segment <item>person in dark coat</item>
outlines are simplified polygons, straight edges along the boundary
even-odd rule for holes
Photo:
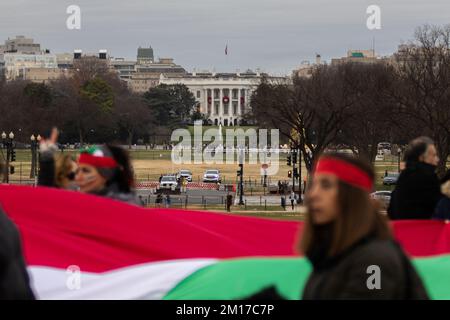
[[[18,230],[12,221],[4,213],[0,203],[0,300],[30,300],[34,299],[34,295],[30,285],[30,280],[26,268],[22,253],[21,242]],[[3,172],[3,167],[0,162],[0,179]]]
[[[418,274],[400,246],[394,241],[385,217],[380,214],[370,195],[373,188],[374,172],[369,163],[345,154],[325,154],[318,160],[306,197],[307,213],[300,244],[300,250],[312,264],[313,270],[304,288],[302,297],[307,300],[340,299],[428,299],[427,293]]]
[[[396,186],[391,196],[391,200],[387,211],[391,220],[410,219],[430,219],[435,211],[435,208],[442,195],[440,191],[440,185],[439,180],[435,172],[439,160],[434,142],[430,138],[424,137],[419,137],[410,143],[405,153],[405,158],[406,166],[398,178]]]
[[[449,169],[441,181],[442,185],[441,186],[441,191],[443,195],[443,196],[437,205],[434,213],[432,218],[438,220],[450,220],[450,171]]]

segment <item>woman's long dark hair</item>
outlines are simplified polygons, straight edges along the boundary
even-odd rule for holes
[[[126,150],[119,146],[108,144],[106,146],[111,152],[116,162],[118,163],[119,167],[116,172],[115,176],[111,181],[118,183],[119,191],[127,193],[131,192],[135,185],[134,182],[134,173],[132,167],[131,161],[128,153]]]
[[[338,204],[340,213],[333,225],[331,239],[328,250],[328,256],[333,256],[342,252],[363,238],[370,235],[382,239],[388,239],[392,238],[391,232],[387,222],[387,218],[380,214],[375,201],[371,199],[369,193],[359,188],[353,186],[339,180],[338,187]],[[300,244],[300,251],[307,255],[314,250],[314,246],[321,245],[319,232],[320,226],[314,225],[311,216],[307,213]],[[326,157],[336,158],[340,160],[345,161],[357,167],[365,172],[373,179],[375,175],[371,165],[368,162],[356,157],[340,153],[328,153],[319,158]],[[308,200],[306,196],[306,205]]]

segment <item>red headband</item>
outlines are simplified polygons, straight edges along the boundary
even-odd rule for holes
[[[335,158],[329,157],[325,157],[320,159],[317,164],[315,171],[315,173],[327,173],[335,175],[340,180],[351,185],[362,189],[368,192],[372,192],[373,181],[368,174],[356,166],[345,161]]]
[[[117,163],[113,158],[109,157],[100,157],[91,155],[87,153],[81,153],[78,162],[83,164],[87,164],[91,165],[95,167],[106,168],[113,168],[117,167]]]

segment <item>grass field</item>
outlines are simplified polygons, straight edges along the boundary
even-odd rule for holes
[[[181,169],[189,169],[193,172],[193,181],[201,181],[203,174],[206,169],[220,169],[224,183],[234,183],[237,181],[236,172],[239,169],[237,164],[214,164],[210,165],[206,164],[175,165],[171,160],[171,152],[168,150],[130,150],[130,154],[133,160],[133,164],[137,180],[146,181],[158,180],[160,175],[166,173],[174,173]],[[31,150],[16,150],[16,160],[13,164],[15,168],[15,173],[9,177],[13,183],[20,183],[29,180],[31,165]],[[385,170],[389,172],[397,172],[397,161],[396,157],[391,157],[385,161],[375,162],[376,177],[376,190],[391,190],[393,187],[381,185]],[[253,191],[257,193],[263,191],[261,184],[261,164],[244,164],[244,176],[247,184],[252,186]],[[291,181],[287,176],[287,171],[293,168],[286,166],[285,155],[280,155],[279,170],[275,176],[270,177],[271,183],[277,183],[278,180],[285,181]],[[64,151],[70,153],[76,156],[78,152],[72,151]],[[303,176],[306,172],[306,169],[303,165],[302,170]]]

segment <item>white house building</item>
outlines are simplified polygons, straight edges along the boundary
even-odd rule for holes
[[[181,77],[168,77],[162,74],[159,83],[168,85],[183,84],[192,92],[196,99],[201,112],[206,115],[212,124],[227,126],[238,125],[242,119],[243,115],[249,111],[249,103],[252,92],[256,89],[260,82],[262,77],[265,76],[269,79],[276,79],[265,74],[248,70],[243,73],[229,73],[197,72],[189,73]]]

